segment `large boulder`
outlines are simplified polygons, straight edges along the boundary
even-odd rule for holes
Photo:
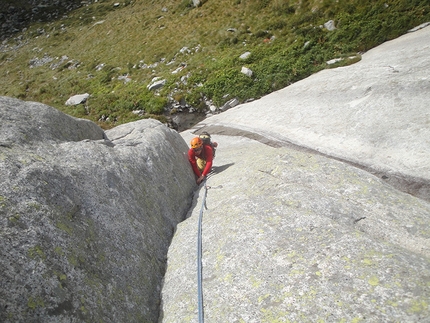
[[[184,219],[191,202],[190,196],[196,183],[186,157],[187,145],[178,133],[154,120],[146,120],[127,124],[105,132],[92,122],[73,118],[45,105],[1,97],[0,102],[0,224],[0,322],[155,322],[158,318],[161,284],[165,269],[167,250],[177,223]]]

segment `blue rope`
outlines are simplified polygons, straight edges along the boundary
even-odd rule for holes
[[[203,303],[202,280],[202,227],[203,209],[204,206],[207,210],[206,203],[206,199],[208,188],[206,185],[206,180],[205,178],[204,185],[205,190],[204,194],[198,222],[198,231],[197,252],[198,256],[197,263],[197,274],[198,296],[198,307],[199,319],[199,323],[204,323]]]

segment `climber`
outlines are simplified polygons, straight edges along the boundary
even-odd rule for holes
[[[196,181],[198,185],[205,179],[211,170],[214,156],[214,151],[217,146],[217,142],[213,142],[209,144],[205,143],[203,139],[199,137],[196,137],[191,140],[191,147],[188,152],[188,158],[194,172],[197,177]]]

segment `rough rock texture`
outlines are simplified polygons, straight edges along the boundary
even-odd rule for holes
[[[195,129],[180,134],[188,141],[202,130],[208,130],[219,144],[215,160],[215,173],[208,179],[207,208],[203,214],[203,296],[205,321],[212,322],[430,322],[430,185],[429,103],[430,83],[430,28],[426,28],[385,44],[365,54],[361,62],[352,66],[324,71],[257,101],[233,108],[226,112],[207,119]],[[197,225],[205,188],[196,196],[187,220],[179,224],[168,254],[168,265],[162,293],[163,305],[162,322],[197,322]]]
[[[140,121],[118,127],[105,133],[94,123],[73,118],[45,105],[1,97],[0,102],[0,243],[0,322],[155,322],[158,318],[161,284],[165,268],[167,250],[176,224],[183,219],[190,205],[190,196],[195,184],[193,175],[186,158],[187,146],[178,133],[153,120]]]
[[[329,158],[288,148],[275,148],[244,138],[236,137],[214,136],[219,143],[215,164],[215,174],[206,181],[210,187],[206,201],[208,209],[203,212],[203,293],[205,321],[210,322],[398,322],[429,322],[430,240],[430,203],[399,191],[363,170]],[[197,322],[197,224],[203,193],[203,187],[196,199],[189,219],[179,224],[168,254],[168,266],[163,289],[163,322]]]

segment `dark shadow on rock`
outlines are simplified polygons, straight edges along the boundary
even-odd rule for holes
[[[234,165],[234,163],[231,163],[220,166],[213,166],[211,171],[208,176],[209,177],[213,175],[218,174],[230,167]]]
[[[203,184],[199,184],[201,185],[196,186],[192,194],[191,198],[190,207],[188,212],[185,216],[183,220],[185,220],[192,216],[192,214],[195,208],[198,207],[197,204],[201,190],[205,190],[205,186]],[[176,232],[176,228],[175,226],[174,235]]]

